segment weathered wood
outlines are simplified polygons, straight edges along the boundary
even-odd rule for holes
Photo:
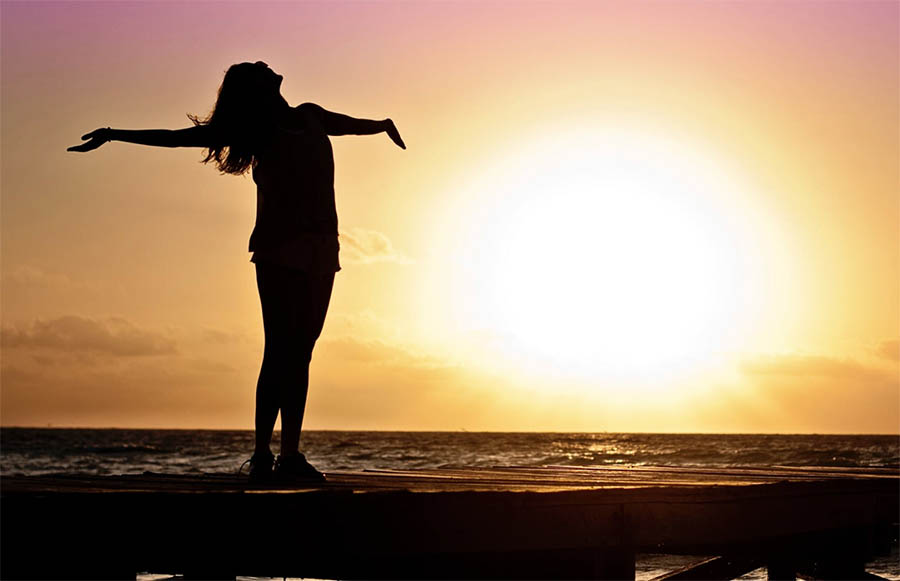
[[[891,581],[888,579],[874,574],[867,571],[862,571],[856,573],[851,576],[844,577],[840,577],[841,581],[846,581],[850,580],[855,581]],[[819,581],[825,579],[831,579],[817,576],[811,573],[804,573],[802,572],[797,574],[796,578],[805,581]]]
[[[4,477],[0,494],[3,553],[0,569],[2,578],[118,577],[140,571],[208,576],[246,576],[345,578],[633,578],[635,551],[695,554],[749,555],[765,566],[781,547],[800,554],[816,544],[815,535],[837,530],[870,531],[894,522],[898,511],[896,471],[731,470],[642,468],[593,469],[568,467],[541,468],[507,467],[478,470],[462,468],[334,473],[322,485],[254,486],[232,475],[179,475]]]
[[[734,579],[760,567],[761,561],[760,557],[745,556],[737,557],[728,557],[718,556],[708,558],[686,566],[666,574],[655,578],[651,581],[716,581],[726,579]]]
[[[648,488],[662,487],[687,489],[720,486],[734,487],[783,482],[797,483],[808,482],[820,484],[829,481],[861,483],[896,483],[899,475],[897,470],[881,469],[821,469],[776,467],[771,469],[718,469],[643,467],[507,467],[479,468],[451,467],[427,470],[367,470],[363,472],[346,471],[329,474],[329,481],[320,488],[329,490],[350,489],[356,492],[376,492],[388,490],[407,490],[413,492],[464,490],[538,491],[599,489]],[[177,475],[147,473],[143,475],[104,477],[65,474],[37,477],[4,477],[3,488],[5,492],[36,492],[42,490],[55,493],[66,490],[78,492],[123,490],[153,492],[170,490],[179,492],[313,490],[317,487],[251,486],[244,479],[225,474]]]

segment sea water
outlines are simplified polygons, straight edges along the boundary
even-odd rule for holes
[[[359,470],[370,468],[433,468],[452,465],[475,467],[568,465],[583,466],[610,466],[757,467],[779,466],[885,468],[900,470],[900,438],[896,436],[850,435],[747,435],[691,434],[559,433],[311,431],[303,434],[302,447],[309,460],[322,471]],[[253,451],[253,431],[1,428],[0,433],[0,476],[75,473],[96,475],[139,474],[146,471],[185,474],[212,472],[235,472]],[[648,579],[689,562],[690,558],[660,555],[640,555],[637,564],[637,579]],[[900,560],[896,548],[892,554],[867,565],[867,570],[887,578],[900,581]],[[741,579],[765,579],[765,570],[758,570]],[[162,578],[158,576],[139,576],[142,581]]]

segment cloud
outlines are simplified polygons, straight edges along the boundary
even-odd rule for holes
[[[17,267],[4,278],[21,285],[30,285],[52,287],[66,287],[72,285],[72,282],[67,275],[61,274],[48,273],[39,268],[27,265]]]
[[[325,355],[345,361],[352,361],[364,363],[372,363],[387,366],[394,366],[423,369],[437,369],[451,366],[430,356],[417,354],[399,346],[389,344],[379,340],[361,340],[350,337],[341,338],[322,341],[319,348]]]
[[[154,330],[118,317],[91,318],[76,316],[66,316],[2,329],[3,358],[0,362],[0,423],[7,425],[44,425],[49,422],[61,425],[170,427],[244,425],[252,415],[252,395],[259,363],[243,344],[211,344],[203,339],[202,328]]]
[[[881,344],[876,348],[875,352],[879,356],[892,361],[900,361],[900,340],[895,339],[881,342]]]
[[[310,427],[353,427],[359,429],[456,429],[473,421],[485,420],[484,426],[490,425],[490,418],[502,417],[505,410],[495,406],[493,394],[484,392],[481,378],[453,361],[406,344],[346,336],[321,341],[314,354],[311,373],[308,414]]]
[[[223,345],[237,343],[245,343],[251,341],[244,332],[227,331],[206,327],[200,329],[200,337],[203,342],[214,345]]]
[[[88,364],[77,359],[68,360],[53,366],[38,365],[24,357],[18,362],[7,362],[5,354],[0,373],[3,388],[0,392],[0,422],[4,425],[45,425],[100,426],[189,427],[252,426],[252,376],[206,360],[186,360],[176,357],[161,363],[157,358],[109,358]]]
[[[0,332],[0,344],[5,348],[41,348],[71,352],[83,352],[119,356],[142,356],[175,354],[175,341],[159,333],[141,329],[126,319],[118,317],[112,317],[102,320],[70,315],[46,321],[36,319],[28,328],[20,328],[13,326],[4,326]]]
[[[3,274],[3,281],[12,283],[29,289],[40,288],[62,291],[81,290],[97,291],[103,286],[93,281],[74,280],[66,274],[50,272],[35,266],[27,265],[20,265],[13,270]]]
[[[883,377],[884,373],[879,370],[867,367],[851,359],[840,359],[824,356],[786,355],[760,357],[742,362],[741,369],[745,375],[759,377],[802,378],[857,379],[871,379]]]
[[[392,262],[404,264],[410,263],[411,260],[396,250],[389,238],[377,231],[355,228],[349,231],[341,231],[340,236],[342,259],[352,263],[369,264],[379,262]]]
[[[162,357],[122,357],[105,353],[73,354],[58,348],[43,347],[47,335],[59,344],[59,335],[39,331],[50,322],[23,331],[8,329],[4,336],[19,348],[4,349],[0,370],[0,423],[7,425],[47,425],[175,427],[252,427],[253,397],[262,351],[239,344],[220,345],[203,342],[195,329],[178,333],[180,353]],[[426,430],[436,418],[447,423],[439,427],[458,427],[457,421],[442,418],[463,416],[472,405],[472,381],[467,381],[461,369],[441,359],[398,343],[352,337],[319,341],[313,360],[308,419],[317,427],[374,427],[406,426]],[[108,332],[108,322],[92,322]]]
[[[185,369],[202,373],[213,374],[229,374],[237,371],[237,368],[231,365],[206,358],[194,358],[184,360]]]
[[[895,433],[900,425],[900,382],[895,369],[865,365],[853,359],[814,355],[787,354],[752,358],[741,363],[740,370],[751,388],[744,406],[739,406],[730,411],[739,419],[750,413],[757,414],[754,425],[759,426],[768,421],[766,429],[821,432]]]

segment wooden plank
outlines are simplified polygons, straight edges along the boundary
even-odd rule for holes
[[[503,467],[479,470],[456,467],[447,470],[336,472],[323,484],[255,486],[233,475],[145,475],[102,477],[66,475],[31,478],[4,478],[0,496],[4,545],[3,577],[29,576],[36,570],[52,577],[61,572],[116,576],[125,571],[191,572],[195,574],[353,578],[420,578],[443,574],[456,578],[483,577],[502,568],[509,577],[529,578],[551,570],[557,578],[623,578],[633,574],[634,551],[737,555],[736,547],[754,548],[743,553],[764,556],[785,539],[837,529],[868,531],[897,517],[897,479],[857,474],[847,478],[781,469],[762,474],[741,470],[614,469]],[[76,563],[86,555],[96,555],[98,545],[108,557],[102,563]],[[39,551],[51,547],[60,558],[41,562]]]
[[[761,558],[757,556],[729,557],[717,556],[704,559],[653,579],[652,581],[714,581],[734,579],[761,567]]]
[[[797,482],[832,480],[896,481],[900,476],[896,471],[843,471],[800,469],[696,469],[653,467],[609,468],[555,467],[499,467],[480,469],[452,467],[432,470],[370,470],[362,472],[337,472],[329,474],[327,487],[354,486],[361,490],[376,488],[412,488],[435,486],[454,488],[482,488],[515,486],[541,488],[551,487],[594,488],[640,486],[742,486],[780,481]],[[148,474],[109,478],[63,475],[27,478],[28,483],[82,486],[92,482],[97,485],[133,488],[149,482],[154,486],[219,486],[225,488],[246,488],[246,480],[233,475],[174,475]],[[8,476],[4,481],[15,488],[23,479]]]
[[[360,473],[330,473],[328,482],[316,487],[325,489],[352,488],[360,492],[387,489],[426,490],[455,490],[526,489],[541,490],[670,487],[746,486],[776,482],[818,482],[833,481],[837,483],[854,482],[892,482],[898,479],[886,479],[881,475],[871,478],[790,478],[777,475],[766,478],[731,474],[720,474],[711,480],[696,479],[691,473],[666,472],[651,476],[632,473],[620,474],[581,474],[544,469],[540,471],[510,471],[492,470],[477,474],[470,471],[423,471],[419,473],[408,471],[376,471]],[[26,478],[8,477],[4,478],[4,488],[11,492],[41,489],[49,491],[59,488],[109,490],[146,490],[175,489],[184,491],[201,490],[295,489],[299,487],[271,486],[250,486],[245,479],[232,475],[198,476],[174,476],[150,474],[109,478],[68,476],[64,475]]]
[[[641,546],[655,545],[664,550],[691,551],[691,546],[704,547],[715,547],[779,536],[794,535],[838,528],[873,527],[887,515],[879,515],[874,512],[875,500],[867,491],[823,491],[820,495],[809,489],[803,494],[791,494],[790,485],[774,484],[770,488],[780,489],[784,494],[777,494],[778,490],[770,490],[766,495],[725,498],[711,495],[679,500],[660,499],[660,501],[628,505],[629,517],[636,531],[636,545]],[[683,528],[690,522],[690,531]]]
[[[864,570],[855,574],[852,578],[855,581],[891,581],[888,579]],[[823,579],[822,577],[818,577],[812,574],[811,574],[801,572],[797,574],[796,578],[805,581],[819,581]],[[842,576],[841,581],[847,581],[849,578],[843,578]]]

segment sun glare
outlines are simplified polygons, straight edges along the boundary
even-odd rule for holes
[[[760,244],[752,238],[747,225],[753,223],[740,186],[710,160],[699,157],[678,142],[631,133],[569,134],[538,142],[510,156],[473,188],[469,230],[463,235],[457,293],[462,318],[489,336],[497,349],[532,370],[545,369],[590,378],[599,376],[652,381],[692,371],[733,347],[760,304]]]

